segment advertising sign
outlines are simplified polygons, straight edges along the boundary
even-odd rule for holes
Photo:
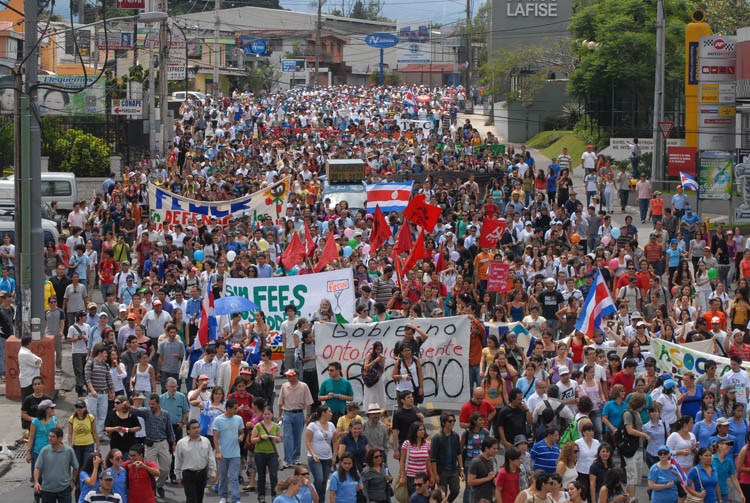
[[[143,103],[143,99],[112,99],[110,110],[115,115],[139,115],[142,113]]]
[[[399,38],[395,34],[387,33],[372,33],[365,38],[365,43],[371,47],[383,49],[395,46],[399,42]]]
[[[187,64],[186,53],[186,42],[181,33],[177,35],[173,33],[173,38],[168,41],[167,74],[168,80],[184,80],[186,77],[186,68]]]
[[[425,20],[425,21],[397,22],[397,37],[399,41],[398,45],[397,58],[398,63],[431,63],[431,21]]]
[[[381,342],[384,348],[385,364],[384,376],[391,376],[395,364],[394,355],[394,346],[403,339],[405,327],[411,324],[428,333],[428,338],[421,347],[420,361],[424,380],[424,400],[428,402],[461,404],[470,398],[471,392],[468,380],[468,355],[470,320],[466,315],[454,317],[402,319],[360,324],[316,323],[314,327],[318,373],[324,372],[329,362],[336,361],[341,362],[343,374],[351,383],[354,390],[354,401],[362,403],[365,385],[362,378],[364,357],[376,342]],[[386,401],[386,406],[394,404],[397,395],[394,380],[384,377]]]
[[[509,264],[503,263],[491,262],[488,271],[488,279],[487,290],[493,292],[506,292],[508,288]]]
[[[700,191],[699,195],[701,200],[708,199],[729,200],[731,196],[732,185],[733,157],[730,152],[722,151],[706,151],[701,153],[699,167],[698,180]]]
[[[306,60],[302,59],[284,59],[281,61],[282,65],[282,72],[306,72]]]
[[[116,5],[118,9],[145,9],[145,0],[117,0]]]
[[[241,48],[246,55],[268,55],[268,50],[270,45],[267,40],[260,39],[250,36],[241,35],[237,37],[238,46]]]
[[[225,277],[224,296],[237,296],[250,299],[264,312],[270,331],[267,343],[275,353],[283,353],[281,329],[281,325],[286,319],[285,307],[290,304],[295,305],[299,316],[311,318],[324,299],[330,302],[334,313],[339,314],[347,319],[353,319],[355,311],[355,288],[352,269],[348,268],[333,271],[311,274],[258,279]],[[248,324],[254,321],[254,313],[245,312],[241,315]]]
[[[102,32],[98,33],[97,38],[97,45],[100,50],[127,50],[133,48],[133,32],[126,32],[108,31],[106,35]]]
[[[105,81],[103,77],[97,81],[97,76],[53,75],[39,75],[39,82],[64,88],[70,90],[77,90],[87,84],[91,86],[84,90],[76,93],[67,93],[60,90],[50,89],[41,90],[39,94],[40,112],[44,115],[102,115],[106,112],[105,89]]]
[[[221,225],[226,225],[229,219],[235,215],[250,215],[254,221],[260,220],[265,216],[271,216],[275,223],[285,213],[289,190],[290,177],[287,177],[275,184],[243,197],[226,201],[201,201],[190,199],[160,188],[153,184],[149,184],[149,198],[150,220],[156,224],[156,231],[172,230],[172,226],[179,223],[184,227],[188,225],[200,226],[212,220]]]
[[[628,144],[633,142],[633,138],[610,138],[610,145],[599,153],[612,157],[615,160],[628,160],[630,157],[630,148]],[[639,138],[639,144],[642,154],[649,153],[653,153],[653,138]],[[684,145],[684,139],[677,139],[671,138],[666,141],[667,147],[678,146]]]
[[[651,339],[651,355],[656,359],[657,365],[660,371],[668,372],[682,375],[686,372],[690,371],[698,377],[705,374],[705,364],[710,361],[717,362],[716,375],[720,380],[727,372],[731,372],[730,360],[712,353],[702,352],[685,345],[680,345],[656,338]],[[750,370],[750,364],[744,362],[742,367],[746,370]]]
[[[710,35],[700,37],[699,44],[698,70],[699,74],[698,113],[698,149],[703,150],[733,150],[735,146],[735,111],[736,79],[735,73],[736,57],[736,37],[732,36]]]
[[[668,147],[668,176],[679,176],[680,172],[686,173],[694,177],[696,173],[695,166],[695,158],[698,151],[697,147],[692,147],[675,146],[671,147]]]

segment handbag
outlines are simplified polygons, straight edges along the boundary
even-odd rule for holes
[[[390,498],[394,497],[394,489],[391,482],[387,482],[386,487],[386,493],[389,499]],[[385,465],[384,474],[386,475],[390,475],[388,468]]]
[[[205,436],[209,434],[209,426],[211,422],[210,411],[210,401],[206,401],[206,405],[201,411],[198,419],[200,428],[200,433]]]
[[[688,492],[685,499],[685,503],[704,503],[704,497],[699,497],[692,494]],[[693,467],[696,471],[701,489],[702,492],[705,491],[701,480],[699,467]]]
[[[409,503],[409,496],[408,489],[406,485],[407,484],[401,485],[400,481],[401,477],[401,471],[399,477],[395,479],[394,488],[393,486],[395,500],[399,503]]]
[[[179,370],[179,374],[178,375],[179,379],[184,380],[188,378],[189,376],[190,364],[190,360],[189,358],[185,358],[182,362]]]

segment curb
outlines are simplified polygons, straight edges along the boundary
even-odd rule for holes
[[[7,459],[0,461],[0,477],[2,477],[12,468],[13,464],[13,460],[11,459]]]

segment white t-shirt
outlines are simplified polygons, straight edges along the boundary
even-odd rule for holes
[[[696,436],[691,432],[689,433],[690,437],[688,441],[684,439],[676,432],[670,434],[666,443],[670,450],[676,462],[680,464],[681,468],[685,471],[689,470],[693,465],[693,454],[683,455],[675,455],[675,451],[686,450],[692,450],[696,444]]]
[[[321,427],[318,421],[308,423],[307,429],[313,433],[311,442],[312,450],[319,459],[332,459],[332,441],[336,426],[329,421],[326,432]]]
[[[748,379],[747,373],[742,369],[737,372],[730,371],[722,377],[722,390],[726,389],[728,386],[732,385],[736,387],[736,401],[747,405],[746,388],[750,387],[750,382]]]
[[[676,415],[677,407],[676,399],[674,394],[661,393],[654,401],[662,405],[661,406],[660,417],[664,420],[667,425],[674,423],[677,419]]]
[[[594,462],[600,443],[596,438],[592,439],[592,443],[590,449],[583,438],[579,438],[575,442],[579,449],[579,454],[575,469],[580,473],[588,474],[592,463]]]
[[[556,383],[557,386],[560,392],[560,400],[564,402],[575,398],[578,390],[578,384],[574,379],[569,379],[569,382],[567,386],[560,381]],[[576,405],[566,405],[571,412],[571,413],[576,414]]]
[[[583,167],[586,169],[595,169],[595,162],[597,158],[596,153],[586,151],[581,154],[581,159],[583,163]]]

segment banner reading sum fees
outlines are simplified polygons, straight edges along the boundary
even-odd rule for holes
[[[282,180],[251,194],[237,199],[222,201],[200,201],[187,198],[161,188],[149,183],[149,200],[150,220],[156,224],[156,230],[160,232],[173,230],[174,225],[179,224],[185,227],[190,225],[197,226],[208,223],[212,221],[224,226],[232,216],[249,215],[256,221],[270,215],[276,224],[285,211],[289,192],[290,177],[286,177]]]

